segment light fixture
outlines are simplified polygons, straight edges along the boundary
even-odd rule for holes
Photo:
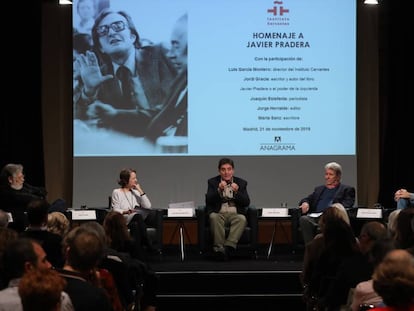
[[[59,4],[62,5],[72,5],[72,1],[70,0],[59,0]]]
[[[364,4],[368,4],[377,5],[378,4],[378,0],[364,0]]]

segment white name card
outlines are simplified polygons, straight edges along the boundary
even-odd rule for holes
[[[187,201],[185,202],[169,203],[168,206],[168,208],[195,208],[195,204],[194,201]]]
[[[263,208],[262,211],[262,217],[290,217],[289,213],[288,212],[288,208]]]
[[[94,210],[72,210],[72,220],[96,220],[96,211]]]
[[[193,217],[195,214],[195,209],[193,208],[168,208],[168,214],[167,212],[168,217]]]
[[[382,217],[382,209],[374,208],[358,208],[356,218],[377,218],[381,219]]]

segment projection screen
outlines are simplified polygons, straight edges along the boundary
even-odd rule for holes
[[[317,185],[323,183],[323,166],[332,160],[343,165],[343,182],[356,187],[356,5],[355,1],[293,0],[276,1],[234,0],[219,1],[161,0],[142,1],[130,0],[75,0],[73,4],[74,79],[73,83],[74,125],[74,167],[73,206],[106,207],[111,190],[117,187],[118,172],[127,166],[136,169],[139,182],[149,195],[154,206],[162,208],[173,202],[194,201],[196,205],[203,204],[208,178],[217,175],[217,163],[222,156],[235,159],[235,175],[247,180],[252,203],[258,207],[279,207],[282,201],[293,207]],[[156,133],[151,125],[169,103],[173,93],[186,95],[185,106],[169,128]],[[118,95],[122,93],[122,83],[116,71],[123,60],[137,70],[132,73],[137,100],[128,107]],[[179,28],[186,36],[186,67],[176,68],[173,55],[177,22],[184,14],[188,21]],[[187,79],[179,91],[176,81],[184,71]],[[124,57],[127,44],[133,44],[134,56]],[[119,11],[127,12],[137,33],[132,32],[129,23]],[[111,11],[93,27],[96,18],[106,10]],[[184,125],[185,131],[176,130]]]

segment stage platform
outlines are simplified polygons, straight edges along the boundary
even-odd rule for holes
[[[179,245],[164,248],[162,256],[153,256],[150,261],[150,265],[159,277],[158,311],[176,310],[211,310],[215,311],[234,310],[240,311],[247,310],[258,310],[263,311],[289,307],[299,310],[304,310],[302,299],[302,289],[299,278],[301,272],[303,259],[303,251],[299,250],[292,251],[292,249],[283,245],[275,245],[268,259],[266,244],[259,248],[256,260],[251,254],[239,254],[227,261],[217,261],[208,254],[200,254],[196,248],[186,248],[183,259]]]

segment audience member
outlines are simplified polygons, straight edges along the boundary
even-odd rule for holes
[[[246,214],[247,208],[250,204],[250,198],[247,189],[247,181],[241,178],[234,176],[234,161],[229,158],[221,158],[218,163],[218,169],[219,175],[208,179],[207,183],[208,185],[205,201],[207,214],[208,214],[213,241],[213,251],[216,257],[221,260],[225,260],[232,256],[236,249],[240,238],[247,224]],[[228,236],[225,235],[225,227],[230,226]]]
[[[348,215],[345,209],[341,203],[334,203],[327,209],[325,214],[322,215],[319,219],[319,225],[321,232],[319,233],[308,243],[305,246],[303,265],[302,271],[300,276],[303,287],[309,283],[311,274],[318,259],[323,249],[324,243],[324,239],[323,234],[326,221],[335,217],[340,218],[350,225],[350,220]]]
[[[107,243],[105,233],[102,227],[98,222],[94,221],[89,221],[81,224],[80,226],[85,229],[90,230],[97,234],[102,243],[104,249],[104,253],[100,261],[95,269],[98,277],[100,286],[105,289],[109,298],[110,299],[113,311],[121,311],[126,309],[127,305],[123,303],[121,297],[122,293],[120,292],[116,282],[116,277],[113,273],[113,271],[111,271],[105,267],[102,266],[102,261],[106,258],[107,254]]]
[[[96,233],[84,228],[79,227],[75,227],[65,237],[63,243],[63,247],[66,259],[63,268],[58,270],[60,274],[64,277],[67,283],[65,290],[71,298],[75,311],[104,310],[112,311],[111,302],[107,293],[99,283],[99,276],[96,271],[97,266],[102,258],[103,254],[104,246]]]
[[[81,78],[81,95],[76,103],[78,111],[84,111],[85,118],[95,122],[97,126],[111,129],[135,136],[143,136],[149,121],[160,109],[172,80],[176,76],[176,71],[160,46],[146,43],[140,37],[130,16],[123,11],[115,12],[104,8],[95,20],[92,32],[93,45],[98,56],[89,50],[85,55],[80,55],[76,60]]]
[[[142,247],[146,246],[150,250],[152,250],[152,244],[147,234],[147,226],[155,227],[157,226],[156,215],[156,211],[152,209],[152,205],[148,196],[144,191],[137,179],[136,170],[132,169],[122,169],[119,175],[118,183],[120,188],[113,189],[111,199],[112,209],[117,212],[121,213],[125,218],[132,235]]]
[[[22,164],[13,164],[11,163],[4,166],[0,174],[0,201],[5,211],[12,213],[13,223],[8,224],[20,232],[24,230],[28,223],[25,214],[28,203],[34,199],[47,199],[47,192],[45,188],[33,186],[25,182],[25,177]],[[58,199],[51,204],[49,211],[58,210],[66,210],[66,204],[63,199]]]
[[[409,192],[405,189],[400,189],[396,191],[394,195],[394,199],[397,203],[397,209],[403,209],[409,206],[414,206],[414,193],[411,193]]]
[[[387,225],[389,236],[395,239],[396,234],[397,220],[398,216],[402,209],[396,209],[389,214],[388,219]]]
[[[387,229],[384,224],[378,221],[368,221],[362,226],[358,242],[360,252],[356,252],[350,256],[343,259],[333,280],[335,280],[327,290],[324,296],[322,303],[330,310],[339,309],[342,305],[346,305],[350,290],[356,286],[359,282],[368,280],[370,279],[374,268],[374,264],[371,257],[371,250],[375,242],[385,239],[388,235]]]
[[[70,221],[65,214],[64,214],[60,212],[53,212],[48,214],[47,225],[47,230],[52,233],[60,235],[63,239],[69,231],[71,227]]]
[[[353,256],[360,251],[358,247],[357,240],[350,225],[341,218],[336,216],[335,213],[331,213],[332,208],[328,208],[324,213],[324,223],[322,235],[323,237],[323,246],[318,258],[314,263],[309,277],[307,277],[308,281],[305,288],[305,298],[307,303],[307,307],[311,309],[315,307],[322,308],[327,307],[325,300],[329,289],[335,282],[335,278],[344,260]],[[330,214],[325,216],[326,212]]]
[[[50,269],[44,271],[40,271],[35,269],[26,272],[21,279],[18,286],[18,292],[22,302],[23,311],[58,311],[63,310],[61,307],[61,301],[62,295],[66,282],[59,274],[57,271]]]
[[[105,246],[104,257],[99,266],[110,271],[114,277],[123,305],[130,311],[133,307],[147,311],[156,309],[156,297],[158,285],[158,279],[156,275],[147,264],[137,259],[131,257],[129,253],[123,252],[119,252],[108,245],[109,240],[102,225],[94,221],[82,223],[80,227],[85,227],[97,232],[102,242]]]
[[[114,211],[110,211],[104,218],[103,226],[109,242],[109,246],[119,252],[124,252],[130,254],[134,258],[141,260],[145,262],[147,258],[146,254],[142,246],[141,241],[137,240],[136,236],[129,230],[126,223],[126,219],[119,213]]]
[[[1,208],[0,210],[0,228],[4,228],[8,226],[9,222],[9,214],[3,210]]]
[[[164,108],[154,117],[148,127],[146,137],[154,143],[161,136],[181,136],[188,137],[187,102],[187,13],[178,19],[173,29],[171,36],[171,47],[167,54],[173,64],[177,68],[178,75],[173,82],[169,92],[165,100]],[[181,143],[177,142],[178,146]]]
[[[414,218],[414,207],[409,207],[402,209],[397,218],[396,231],[395,238],[398,249],[399,248],[405,249],[414,255],[414,232],[412,226],[412,221]]]
[[[18,239],[18,233],[13,229],[6,227],[0,227],[0,290],[5,288],[6,286],[7,288],[7,281],[5,280],[5,276],[4,274],[5,268],[3,264],[3,255],[5,251],[9,246],[12,242]]]
[[[299,201],[299,205],[302,215],[299,220],[300,226],[305,244],[312,240],[318,230],[318,221],[321,214],[333,203],[340,203],[347,209],[353,207],[355,202],[355,188],[341,183],[342,171],[341,165],[335,162],[330,162],[325,165],[325,184],[315,187],[313,192]]]
[[[64,261],[62,250],[62,237],[59,235],[48,231],[47,227],[49,204],[46,200],[36,199],[30,202],[27,207],[27,216],[29,224],[25,231],[21,232],[19,236],[30,238],[36,240],[41,244],[47,255],[48,259],[54,268],[62,268]]]
[[[34,270],[39,270],[41,273],[51,269],[51,265],[46,256],[45,252],[39,243],[33,240],[25,238],[19,238],[11,243],[5,251],[3,255],[3,266],[6,267],[3,272],[3,274],[8,283],[8,287],[0,291],[0,310],[10,310],[17,311],[22,310],[22,303],[18,291],[18,287],[21,279],[25,273]],[[63,292],[61,296],[61,310],[75,310],[67,293]]]
[[[382,298],[374,291],[372,276],[370,279],[361,282],[356,285],[353,291],[350,292],[348,304],[352,311],[360,311],[360,305],[368,305],[379,306],[383,304]],[[381,262],[387,253],[395,248],[395,241],[391,238],[383,238],[375,241],[370,250],[368,254],[370,262],[372,263],[373,269]]]
[[[414,310],[414,257],[408,252],[405,250],[399,249],[390,251],[385,257],[383,261],[377,266],[372,276],[374,289],[383,299],[385,307],[374,308],[373,311],[379,311]]]

